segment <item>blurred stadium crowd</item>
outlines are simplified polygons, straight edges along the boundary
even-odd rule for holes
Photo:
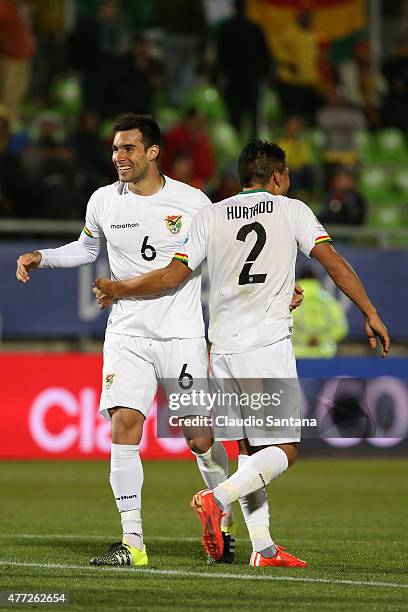
[[[11,0],[0,0],[0,218],[82,219],[91,191],[116,179],[111,163],[111,121],[121,112],[153,113],[165,133],[161,167],[166,174],[202,189],[214,200],[224,199],[240,190],[234,165],[242,144],[254,136],[276,140],[286,151],[292,179],[291,194],[308,202],[324,223],[380,227],[408,226],[408,11],[406,2],[382,3],[382,17],[388,42],[376,57],[370,44],[368,19],[339,40],[318,29],[311,3],[297,3],[298,8],[281,28],[268,28],[268,13],[258,12],[261,3],[273,5],[273,0]],[[366,15],[364,0],[352,0],[362,5]]]

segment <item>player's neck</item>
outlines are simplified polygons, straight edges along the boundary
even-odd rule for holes
[[[141,180],[136,183],[129,183],[128,186],[130,191],[135,194],[141,196],[150,196],[155,194],[159,192],[164,186],[165,180],[162,174],[158,170],[148,174],[148,175]]]
[[[253,185],[249,187],[244,187],[241,192],[241,193],[262,192],[268,192],[273,193],[273,191],[271,190],[269,185],[253,184],[255,185]]]

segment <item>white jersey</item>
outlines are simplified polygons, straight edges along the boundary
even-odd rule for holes
[[[295,265],[298,246],[307,257],[315,244],[331,240],[322,226],[307,205],[300,201],[282,196],[275,196],[263,190],[250,190],[207,207],[195,217],[191,226],[188,240],[181,254],[191,270],[195,270],[207,256],[210,285],[209,307],[210,313],[209,337],[213,353],[239,353],[268,345],[291,335],[292,319],[289,309],[295,281]]]
[[[127,184],[118,182],[101,188],[94,192],[88,203],[84,230],[77,244],[90,250],[93,244],[97,244],[97,253],[102,235],[106,238],[112,280],[124,280],[167,265],[186,237],[193,215],[211,203],[203,192],[166,176],[164,187],[152,196],[138,196],[130,191]],[[204,328],[201,305],[201,283],[198,271],[178,289],[162,296],[147,298],[124,298],[114,304],[107,324],[107,332],[159,339],[204,337]],[[72,264],[62,258],[73,258],[68,245],[59,249],[44,250],[42,267],[63,267],[71,265],[80,265],[81,253]]]

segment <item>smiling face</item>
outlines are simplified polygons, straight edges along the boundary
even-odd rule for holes
[[[148,175],[153,163],[156,171],[156,160],[159,153],[159,149],[158,145],[154,145],[146,149],[142,139],[142,132],[138,129],[116,132],[114,137],[112,159],[118,173],[119,180],[124,182],[137,183],[144,179]]]

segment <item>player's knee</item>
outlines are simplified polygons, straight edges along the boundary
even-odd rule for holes
[[[117,408],[109,410],[112,420],[112,442],[118,444],[139,444],[143,430],[144,416],[139,411],[125,408]]]
[[[297,445],[284,445],[284,447],[282,448],[287,456],[288,462],[288,468],[292,466],[293,466],[296,461],[297,457]]]
[[[187,443],[190,449],[194,452],[200,454],[206,453],[211,447],[213,443],[213,439],[208,437],[195,437],[187,439]]]

